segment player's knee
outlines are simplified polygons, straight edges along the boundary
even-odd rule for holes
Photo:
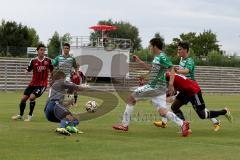
[[[26,103],[27,99],[21,99],[21,103]]]
[[[128,99],[128,104],[135,105],[136,103],[136,101],[134,97],[132,96],[131,95]]]
[[[162,116],[163,117],[167,114],[168,110],[164,108],[158,108],[158,111],[161,117]]]
[[[73,120],[73,125],[76,126],[79,124],[79,121],[76,119]]]
[[[203,115],[199,115],[200,120],[201,119],[205,119],[205,116]]]
[[[35,101],[36,97],[34,94],[31,94],[29,98],[30,101]]]
[[[200,111],[199,113],[198,111],[198,115],[200,119],[206,119],[207,117],[206,118],[206,113],[204,111]]]
[[[27,103],[25,102],[27,101],[29,97],[25,95],[21,98],[21,102],[23,103]]]
[[[66,117],[67,120],[69,121],[73,121],[74,119],[74,117],[70,114],[69,113]]]
[[[36,98],[31,98],[30,96],[29,101],[35,101]]]

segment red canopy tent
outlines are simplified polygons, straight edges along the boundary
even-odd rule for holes
[[[102,40],[103,38],[104,39],[104,33],[106,31],[116,30],[118,28],[115,26],[108,25],[104,25],[98,24],[100,25],[97,25],[89,27],[89,28],[94,30],[97,31],[101,31],[102,35]],[[103,40],[102,43],[103,46],[103,41],[105,40]]]
[[[90,29],[92,29],[96,31],[106,31],[115,30],[118,28],[116,26],[104,25],[94,25],[96,26],[91,26]]]

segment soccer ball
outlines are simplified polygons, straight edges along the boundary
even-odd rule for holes
[[[97,108],[97,103],[93,100],[89,101],[85,104],[86,111],[90,113],[96,112]]]

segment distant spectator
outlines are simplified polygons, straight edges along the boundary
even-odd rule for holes
[[[80,66],[81,65],[77,64],[77,72],[75,71],[72,72],[71,77],[71,82],[73,82],[75,84],[79,85],[83,83],[85,83],[85,78],[84,74],[80,71]],[[74,92],[74,103],[76,106],[78,97],[78,92]]]
[[[138,80],[139,86],[140,88],[140,86],[144,86],[145,82],[145,79],[143,75],[141,75]]]

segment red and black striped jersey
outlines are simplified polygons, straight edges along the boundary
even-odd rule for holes
[[[85,78],[84,80],[84,74],[80,71],[78,71],[79,75],[79,77],[75,71],[71,73],[71,82],[73,82],[73,83],[78,85],[84,83]]]
[[[30,81],[29,86],[42,86],[47,87],[48,83],[48,79],[49,71],[52,72],[53,70],[53,66],[50,58],[46,57],[43,58],[43,60],[39,60],[39,58],[37,57],[33,59],[32,59],[29,64],[27,68],[25,69],[29,72],[33,71],[33,74],[31,82]]]
[[[188,78],[183,75],[177,74],[175,74],[174,79],[174,84],[173,82],[174,88],[177,91],[186,93],[186,95],[190,96],[194,96],[196,94],[201,90],[197,82]],[[170,73],[168,72],[167,71],[166,76],[167,81],[169,81],[170,77]]]

